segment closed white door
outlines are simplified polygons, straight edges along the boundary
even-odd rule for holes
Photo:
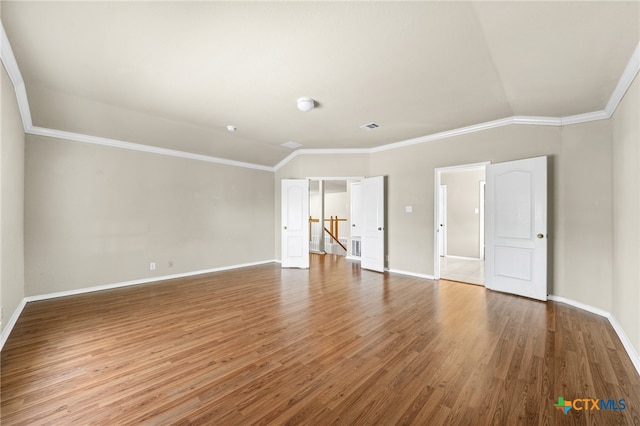
[[[281,249],[282,267],[309,268],[309,181],[306,179],[283,179],[281,183],[281,222],[282,228],[281,237]]]
[[[486,171],[485,235],[486,239],[485,284],[487,288],[541,300],[547,300],[547,156],[488,165]]]
[[[384,272],[385,250],[384,252],[385,240],[385,230],[384,203],[385,199],[384,188],[384,177],[381,176],[363,179],[361,183],[362,204],[361,217],[362,222],[361,265],[362,268],[380,272]]]

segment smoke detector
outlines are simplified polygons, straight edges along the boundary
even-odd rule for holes
[[[304,98],[299,98],[297,101],[297,106],[300,111],[305,112],[311,111],[315,107],[315,103],[314,99],[307,97],[302,97]]]

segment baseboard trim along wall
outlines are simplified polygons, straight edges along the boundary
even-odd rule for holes
[[[433,280],[435,279],[433,275],[430,275],[417,273],[406,271],[394,269],[387,269],[388,272],[403,275],[426,279]]]
[[[636,351],[630,340],[613,314],[604,310],[569,299],[553,295],[548,295],[548,300],[570,305],[597,315],[607,318],[618,336],[633,364],[639,375],[640,373],[640,356]]]
[[[7,325],[0,336],[0,351],[1,351],[23,310],[28,302],[46,300],[61,297],[118,288],[123,287],[164,281],[172,279],[181,278],[209,273],[242,268],[278,262],[274,260],[265,260],[262,261],[233,265],[175,274],[141,279],[111,284],[90,287],[66,291],[34,296],[28,296],[24,298],[14,312]]]
[[[25,306],[28,300],[24,297],[13,313],[6,326],[3,330],[0,336],[0,351],[1,351],[8,337],[13,329]]]

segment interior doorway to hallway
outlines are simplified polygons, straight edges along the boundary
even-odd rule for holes
[[[350,233],[350,198],[348,180],[310,180],[309,201],[309,222],[310,227],[309,238],[309,253],[322,253],[347,256]]]
[[[434,277],[473,284],[484,285],[484,203],[485,167],[487,163],[474,164],[450,167],[436,169],[435,174],[435,240]]]

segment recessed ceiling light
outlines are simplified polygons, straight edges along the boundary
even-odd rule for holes
[[[298,148],[302,146],[303,145],[296,142],[290,141],[289,142],[281,144],[281,146],[286,147],[284,148],[294,149]]]
[[[226,128],[229,132],[235,132],[237,130],[236,126],[231,125],[227,125]]]

